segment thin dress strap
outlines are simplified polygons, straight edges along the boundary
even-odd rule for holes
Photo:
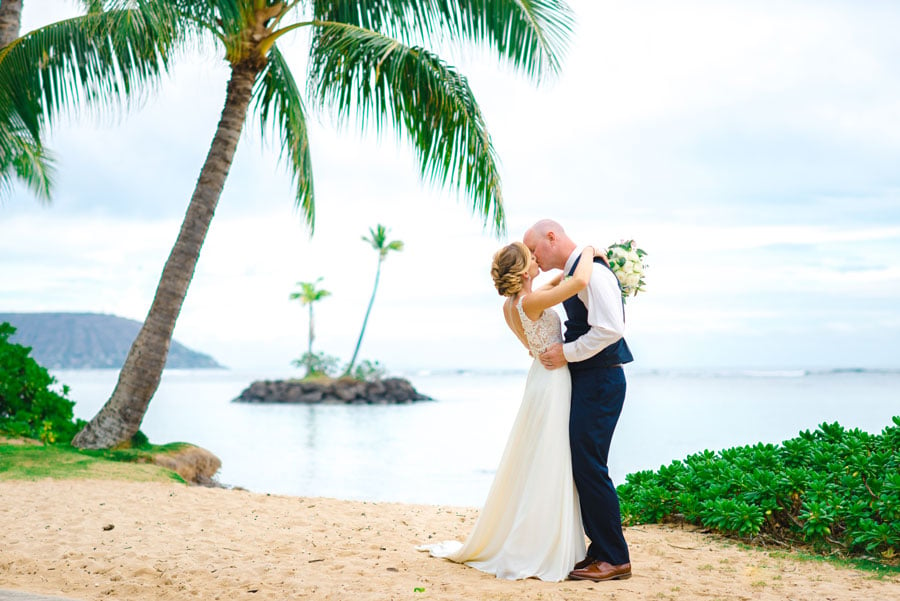
[[[551,310],[545,310],[537,320],[531,320],[524,311],[523,304],[524,296],[515,304],[519,311],[520,318],[529,348],[534,356],[541,354],[553,343],[561,341],[561,337],[558,314]]]

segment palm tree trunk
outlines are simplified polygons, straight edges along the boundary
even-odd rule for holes
[[[308,350],[309,360],[311,361],[312,352],[314,339],[315,338],[314,329],[314,323],[313,304],[312,300],[309,304],[309,318],[308,341]]]
[[[356,360],[367,325],[368,320],[370,315],[379,283],[381,266],[383,261],[383,257],[379,256],[379,258],[373,290],[364,318],[361,330],[355,349],[348,366],[345,371],[345,375],[349,375],[351,372]]]
[[[252,88],[260,69],[258,65],[233,64],[225,103],[211,147],[202,169],[178,237],[166,263],[152,304],[146,319],[129,352],[112,395],[100,411],[72,441],[73,446],[84,448],[109,448],[129,441],[139,429],[150,401],[157,390],[166,361],[173,332],[198,260],[200,251],[208,231],[235,153],[252,94]]]
[[[21,15],[23,0],[0,0],[0,48],[4,47],[14,40],[18,38],[21,25]]]

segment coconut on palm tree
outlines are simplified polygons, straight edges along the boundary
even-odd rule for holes
[[[312,233],[315,213],[311,150],[307,133],[307,107],[294,74],[278,46],[285,34],[300,30],[309,31],[310,55],[305,87],[313,104],[331,111],[341,123],[355,113],[364,127],[371,121],[380,129],[391,125],[408,137],[418,158],[420,174],[431,181],[463,190],[486,225],[499,232],[505,228],[500,179],[496,158],[483,117],[465,77],[424,46],[434,40],[475,43],[492,49],[503,59],[534,78],[558,70],[559,58],[571,27],[571,12],[563,0],[493,0],[489,2],[464,2],[433,0],[157,0],[156,4],[175,7],[192,37],[212,40],[221,47],[230,70],[222,113],[178,236],[164,267],[149,313],[127,357],[111,398],[72,442],[82,448],[104,448],[127,441],[137,430],[160,381],[175,326],[250,109],[264,132],[273,129],[280,140],[281,158],[286,162],[295,182],[294,201]]]
[[[387,242],[388,231],[383,225],[379,224],[374,228],[370,228],[370,237],[363,236],[362,240],[370,244],[371,247],[378,252],[378,260],[373,290],[367,308],[359,336],[352,356],[343,375],[348,375],[352,372],[362,341],[370,315],[379,283],[382,264],[390,251],[402,251],[404,244],[402,241],[398,240]]]
[[[298,300],[303,305],[309,307],[308,325],[308,346],[307,353],[296,362],[300,365],[305,365],[307,368],[307,375],[314,371],[313,360],[314,362],[313,345],[315,336],[313,304],[330,295],[329,291],[317,288],[318,283],[322,281],[323,277],[319,277],[313,282],[296,282],[300,288],[300,292],[291,293],[289,298],[292,300]]]

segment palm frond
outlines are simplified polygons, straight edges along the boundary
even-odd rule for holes
[[[54,161],[51,155],[39,142],[35,142],[27,132],[12,130],[5,124],[0,121],[0,201],[11,193],[14,181],[18,180],[34,193],[39,200],[49,203],[55,172]]]
[[[104,11],[55,23],[26,34],[0,50],[0,116],[15,112],[36,139],[45,123],[50,123],[62,112],[77,112],[83,105],[98,109],[116,107],[142,100],[146,89],[156,83],[169,64],[170,52],[175,42],[177,29],[174,15],[165,1],[135,0],[139,8]]]
[[[456,39],[463,39],[479,44],[486,44],[517,68],[535,78],[558,72],[574,22],[572,10],[564,0],[319,0],[314,2],[314,16],[319,21],[341,22],[384,33],[408,43],[429,41],[429,35],[444,32]]]
[[[354,107],[364,127],[372,119],[378,129],[389,123],[408,134],[417,155],[423,177],[438,183],[464,189],[473,200],[473,207],[499,234],[505,230],[500,178],[495,153],[479,107],[465,78],[433,54],[421,48],[406,46],[384,35],[357,27],[334,23],[321,25],[310,64],[310,92],[324,106],[331,106],[339,120],[346,120]]]
[[[267,66],[257,80],[253,99],[254,109],[259,115],[263,136],[265,137],[269,124],[276,130],[280,143],[280,152],[279,161],[287,161],[292,177],[292,183],[296,183],[296,206],[302,213],[311,233],[315,230],[315,200],[313,182],[313,173],[305,111],[300,90],[283,56],[275,45],[269,52]]]
[[[51,193],[55,171],[54,160],[50,154],[42,145],[37,145],[27,139],[23,140],[22,151],[13,161],[14,168],[18,179],[26,185],[37,198],[45,202],[49,202],[51,198]]]
[[[101,12],[106,9],[106,4],[105,0],[82,0],[81,4],[83,5],[86,12],[89,13],[97,13]]]

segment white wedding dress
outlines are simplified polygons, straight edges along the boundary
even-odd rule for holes
[[[535,358],[528,374],[522,401],[488,496],[473,530],[465,542],[449,541],[417,547],[439,557],[468,565],[501,578],[513,580],[534,577],[547,581],[564,581],[576,563],[585,557],[585,543],[578,498],[572,474],[568,430],[571,384],[568,368],[548,370]],[[537,321],[531,321],[525,314],[520,300],[517,307],[532,355],[536,357],[553,343],[562,341],[559,317],[555,311],[546,310]]]

